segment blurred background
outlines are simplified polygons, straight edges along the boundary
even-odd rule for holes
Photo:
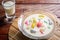
[[[20,16],[19,13],[21,13],[23,9],[26,10],[30,10],[35,9],[33,10],[37,9],[36,10],[40,9],[48,11],[50,11],[54,14],[57,15],[58,18],[60,18],[60,0],[16,0],[16,15],[19,16]],[[6,25],[2,26],[4,27],[0,26],[0,40],[8,40],[8,34],[9,26],[10,24]],[[0,20],[2,20],[3,22],[3,17],[5,16],[5,12],[3,7],[2,6],[2,0],[0,0]],[[1,22],[2,21],[0,21],[0,22]]]
[[[49,8],[49,10],[55,10],[56,11],[56,10],[59,10],[60,8],[59,7],[60,7],[60,0],[16,0],[16,10],[20,10],[21,9],[21,7],[23,8],[25,6],[26,7],[26,6],[29,8],[30,7],[30,8],[35,8],[35,7],[38,8],[42,6],[43,7],[43,10],[45,8],[45,9],[48,9]],[[1,16],[4,15],[4,11],[2,5],[1,5],[2,0],[0,0],[0,14]],[[23,6],[19,4],[35,4],[35,5],[32,5],[32,6],[30,5],[28,6],[27,5],[23,5]],[[59,14],[60,13],[59,11],[58,12],[55,12],[56,15],[60,16]],[[40,4],[39,6],[38,4]],[[49,7],[47,8],[47,7]],[[37,5],[36,5],[37,4]],[[52,4],[52,5],[51,5]]]

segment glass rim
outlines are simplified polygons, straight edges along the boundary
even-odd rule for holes
[[[5,7],[10,7],[16,4],[15,3],[15,2],[14,0],[14,4],[13,4],[9,6],[4,6],[4,0],[2,2],[2,5]]]

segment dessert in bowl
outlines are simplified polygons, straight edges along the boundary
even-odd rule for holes
[[[28,15],[21,18],[23,18],[22,22],[20,17],[20,20],[19,18],[18,24],[20,31],[26,36],[32,39],[47,39],[51,36],[54,31],[55,27],[56,24],[54,23],[56,23],[54,19],[56,19],[51,15],[52,16],[48,15],[49,13],[46,14],[46,13],[39,11],[31,12],[33,11],[25,13]],[[30,13],[32,14],[27,14]]]

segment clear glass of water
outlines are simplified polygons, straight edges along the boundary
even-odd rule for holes
[[[9,24],[15,17],[15,0],[3,0],[2,3],[4,9],[5,9],[6,20]]]

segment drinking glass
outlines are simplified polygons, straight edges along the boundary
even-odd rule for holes
[[[13,19],[15,18],[15,0],[3,0],[2,3],[3,7],[5,11],[6,19],[6,20],[9,24],[12,20]]]

